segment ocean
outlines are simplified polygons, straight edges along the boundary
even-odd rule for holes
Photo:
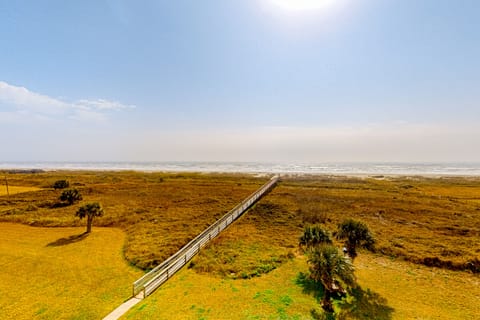
[[[206,172],[245,173],[268,174],[317,174],[340,175],[417,175],[450,176],[480,176],[480,163],[277,163],[255,162],[0,162],[0,170],[116,170],[129,170],[149,172],[161,171],[170,172]]]

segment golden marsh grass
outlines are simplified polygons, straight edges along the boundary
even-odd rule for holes
[[[69,206],[60,206],[58,198],[62,190],[55,190],[51,187],[56,180],[65,179],[69,181],[72,188],[78,189],[83,196],[83,202],[100,202],[105,210],[105,215],[95,220],[94,226],[112,226],[122,228],[127,235],[124,251],[125,256],[129,262],[145,269],[151,268],[167,258],[221,216],[259,187],[266,179],[230,175],[176,174],[125,172],[73,172],[67,171],[30,174],[9,174],[10,185],[33,187],[40,187],[41,191],[19,194],[8,197],[0,197],[0,221],[17,222],[37,226],[82,226],[86,223],[75,217],[75,213],[82,202]]]
[[[39,191],[40,189],[41,188],[33,187],[11,186],[8,186],[8,194],[6,185],[4,185],[0,187],[0,196],[13,195],[20,193],[29,192]]]
[[[298,274],[308,269],[298,248],[298,239],[306,224],[318,222],[334,233],[337,223],[349,217],[367,222],[377,240],[377,256],[361,252],[355,263],[362,289],[357,295],[368,300],[358,302],[365,314],[363,318],[410,319],[417,314],[426,319],[478,319],[478,276],[470,273],[479,270],[480,246],[480,178],[441,178],[401,177],[380,179],[319,176],[315,177],[284,177],[277,187],[194,259],[191,268],[178,275],[186,280],[172,288],[170,282],[138,307],[128,317],[148,320],[148,315],[170,311],[168,319],[177,312],[191,319],[205,318],[220,319],[229,313],[240,319],[310,318],[310,310],[320,307],[315,298],[303,292],[296,281]],[[59,191],[50,188],[57,179],[68,179],[72,187],[79,189],[86,201],[99,201],[105,207],[106,215],[95,221],[93,231],[99,226],[115,226],[126,232],[123,254],[130,263],[148,269],[166,258],[264,183],[266,179],[243,175],[73,171],[9,175],[11,186],[40,188],[39,191],[0,196],[0,221],[22,223],[37,226],[76,226],[83,230],[85,222],[74,218],[74,214],[81,203],[70,206],[57,206]],[[164,300],[156,297],[167,291],[175,297],[172,305],[166,307]],[[201,293],[201,283],[215,285],[207,295]],[[348,301],[338,307],[348,313],[353,307]],[[220,309],[222,300],[232,305],[226,309]],[[375,300],[382,303],[380,309],[373,308]],[[191,300],[181,300],[183,294]],[[424,264],[441,267],[430,268]]]

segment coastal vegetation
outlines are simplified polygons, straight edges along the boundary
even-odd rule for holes
[[[314,247],[320,244],[331,244],[332,242],[329,232],[318,225],[307,225],[304,230],[302,235],[299,240],[300,247],[308,249],[309,248]]]
[[[351,261],[342,254],[335,246],[328,244],[323,244],[312,248],[308,252],[308,260],[310,273],[309,277],[317,284],[321,284],[323,292],[322,307],[327,313],[333,313],[334,311],[332,300],[332,296],[336,293],[344,293],[346,286],[350,287],[355,285],[355,279],[353,266]]]
[[[231,261],[229,274],[239,271],[248,272],[262,264],[277,265],[292,255],[298,246],[298,239],[306,225],[322,224],[327,230],[336,230],[338,224],[349,218],[364,221],[376,238],[376,252],[390,257],[427,265],[457,270],[480,272],[480,227],[480,179],[448,177],[438,178],[404,177],[357,178],[353,177],[285,177],[273,191],[238,222],[244,231],[231,237],[222,236],[207,250],[227,252],[225,259]],[[120,172],[59,172],[8,174],[10,190],[26,191],[0,197],[0,221],[17,222],[35,226],[80,226],[82,221],[73,218],[81,203],[66,207],[56,206],[58,194],[51,186],[58,180],[66,180],[81,193],[86,202],[101,202],[108,215],[97,219],[96,225],[120,227],[127,233],[124,256],[133,264],[145,269],[152,267],[170,255],[260,186],[266,178],[241,175]],[[242,254],[237,250],[262,252],[247,270],[236,263]],[[211,266],[203,266],[202,269],[211,270]],[[235,247],[242,242],[242,249]],[[197,263],[199,269],[203,263]]]
[[[229,290],[233,297],[239,297],[255,291],[250,298],[266,310],[251,309],[250,316],[292,318],[307,314],[314,315],[323,311],[316,309],[323,295],[302,276],[308,269],[308,263],[298,245],[307,225],[333,231],[331,241],[338,248],[345,243],[336,237],[339,224],[348,219],[361,220],[375,237],[375,254],[361,250],[355,261],[358,286],[346,299],[333,299],[333,306],[337,311],[349,314],[360,308],[367,315],[380,315],[378,319],[403,318],[414,315],[413,309],[424,316],[445,312],[443,319],[462,319],[456,312],[462,308],[471,319],[480,316],[478,292],[468,284],[477,280],[480,269],[480,178],[375,177],[300,176],[283,178],[277,187],[201,252],[180,275],[184,280],[173,278],[157,293],[134,309],[132,319],[147,319],[150,313],[166,306],[160,301],[165,292],[185,291],[190,299],[196,292],[191,281],[210,281],[211,297],[235,304],[227,294],[226,286],[232,286],[243,293]],[[9,188],[23,192],[0,195],[0,221],[20,223],[33,226],[64,227],[78,227],[84,224],[74,215],[84,203],[78,202],[68,206],[57,206],[59,191],[52,187],[56,181],[64,179],[81,193],[85,202],[99,202],[108,214],[94,219],[96,226],[121,228],[126,235],[122,250],[124,256],[130,264],[147,270],[164,260],[265,182],[266,177],[245,175],[168,173],[59,171],[8,174]],[[218,318],[222,307],[211,301],[197,301],[188,318],[198,319],[201,310]],[[287,281],[288,285],[280,294],[265,292],[277,281]],[[436,283],[441,288],[448,282],[449,301],[429,283],[438,281],[439,276],[445,283]],[[452,311],[447,311],[437,302],[421,302],[431,299],[424,295],[432,295],[449,302]],[[176,292],[176,304],[186,303]],[[398,279],[407,279],[414,290]],[[298,301],[306,303],[301,308]]]
[[[69,182],[66,180],[63,179],[55,181],[52,187],[55,189],[64,189],[69,187]]]
[[[69,205],[71,205],[83,199],[81,194],[80,193],[77,189],[67,189],[62,192],[59,198],[61,202],[62,201],[65,202]]]
[[[152,295],[141,302],[125,315],[122,319],[138,320],[156,319],[230,319],[234,320],[255,319],[309,319],[322,318],[323,314],[321,306],[322,290],[306,277],[308,265],[304,254],[287,261],[274,270],[261,276],[248,279],[233,279],[215,276],[209,273],[200,274],[192,269],[183,269]],[[338,319],[384,320],[423,319],[454,320],[479,319],[480,289],[478,276],[469,273],[433,268],[383,256],[366,253],[361,253],[355,261],[355,272],[358,286],[347,299],[333,299],[333,305],[338,311]],[[226,232],[236,232],[238,225],[233,224]]]
[[[365,223],[352,219],[348,219],[338,224],[338,231],[336,235],[337,239],[345,240],[345,245],[344,247],[346,252],[353,262],[357,255],[357,248],[362,247],[373,251],[375,241],[373,236]]]
[[[306,226],[302,235],[299,240],[300,247],[305,249],[306,254],[308,258],[309,268],[308,278],[313,282],[318,291],[323,291],[322,306],[327,315],[334,316],[335,311],[332,302],[332,298],[336,295],[341,298],[345,297],[347,293],[351,293],[357,287],[354,272],[353,261],[357,254],[357,247],[363,247],[370,250],[374,250],[374,239],[367,226],[363,222],[351,219],[347,219],[338,225],[338,230],[335,232],[337,239],[345,239],[345,245],[343,249],[343,255],[333,243],[330,237],[330,233],[319,225]]]
[[[95,217],[99,217],[103,216],[104,212],[103,208],[101,206],[98,202],[91,202],[93,203],[88,203],[84,205],[79,208],[75,215],[81,219],[85,218],[86,216],[87,220],[87,226],[86,233],[90,233],[92,228],[92,224]]]
[[[146,270],[152,268],[167,258],[246,197],[253,192],[265,182],[265,178],[236,175],[210,175],[185,173],[181,174],[166,173],[110,172],[62,171],[58,172],[17,172],[8,174],[9,188],[15,190],[36,191],[18,193],[0,197],[0,221],[21,223],[33,226],[60,227],[80,226],[84,223],[75,215],[81,206],[90,202],[99,202],[108,214],[94,219],[97,226],[122,228],[127,234],[124,250],[125,257],[131,264]],[[65,190],[61,192],[52,187],[57,180],[68,180],[71,188],[77,190],[84,202],[77,201],[67,206],[58,203],[58,199]]]

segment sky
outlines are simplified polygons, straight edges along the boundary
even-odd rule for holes
[[[231,161],[300,162],[480,162],[480,1],[474,0],[181,0],[100,0],[66,1],[60,0],[0,1],[0,161]]]

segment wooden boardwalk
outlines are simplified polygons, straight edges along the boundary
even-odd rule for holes
[[[196,237],[172,256],[133,283],[132,294],[132,298],[124,303],[111,313],[104,318],[104,320],[114,320],[119,318],[142,299],[148,296],[164,283],[186,264],[204,247],[213,239],[219,235],[219,234],[257,202],[261,197],[274,188],[279,179],[279,176],[274,176],[265,184],[259,189],[248,197]]]

